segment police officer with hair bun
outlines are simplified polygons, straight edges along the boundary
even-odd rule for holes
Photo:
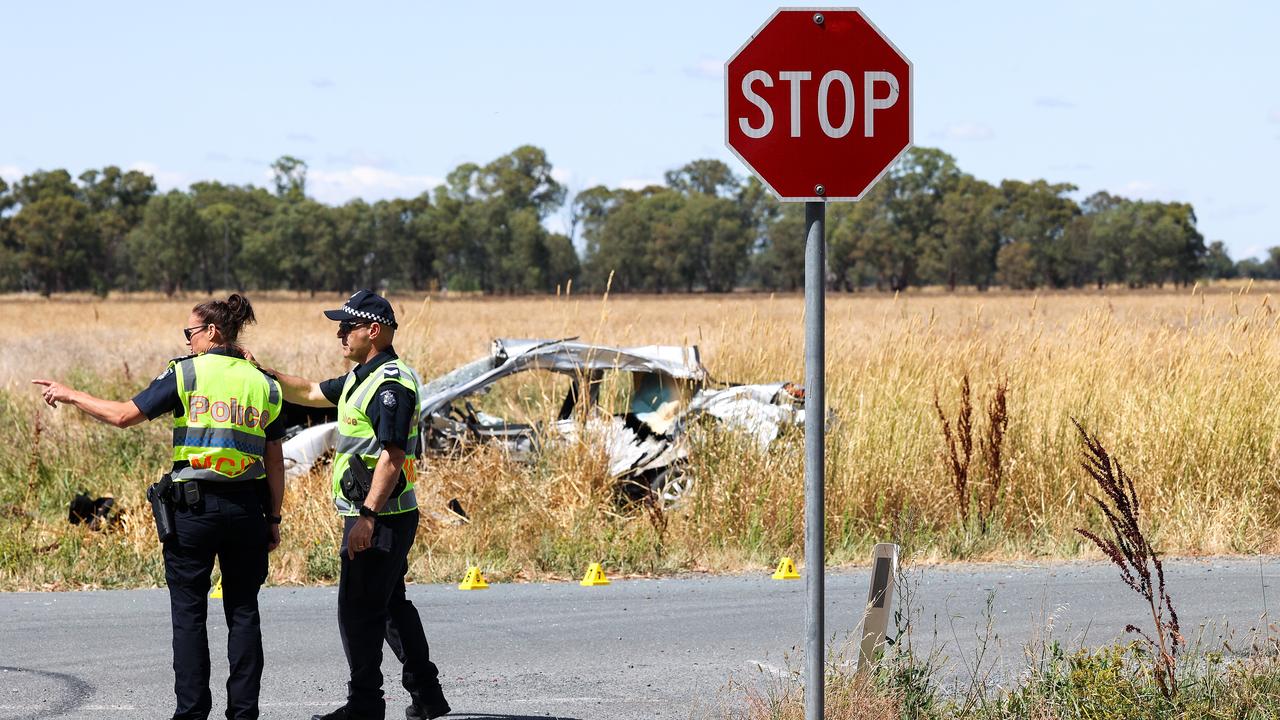
[[[194,306],[182,331],[192,354],[171,360],[164,372],[130,401],[107,401],[47,379],[32,380],[43,388],[43,399],[51,408],[66,403],[99,420],[124,429],[169,413],[173,415],[173,464],[168,476],[154,487],[171,513],[170,537],[163,539],[165,572],[171,603],[176,705],[173,720],[205,720],[211,712],[210,663],[206,623],[212,568],[216,557],[221,568],[224,612],[228,630],[227,719],[252,720],[259,717],[259,694],[264,662],[257,595],[268,573],[268,553],[278,545],[284,478],[281,443],[285,426],[280,419],[283,398],[279,384],[247,360],[237,344],[242,326],[256,321],[250,302],[237,293],[224,300],[206,301]]]
[[[338,323],[337,334],[344,358],[356,364],[349,373],[320,383],[267,370],[278,377],[288,401],[307,406],[338,408],[338,440],[333,461],[333,500],[344,525],[338,598],[339,629],[350,672],[346,704],[327,714],[314,716],[311,720],[385,720],[382,667],[382,643],[387,643],[403,665],[402,683],[413,700],[404,713],[408,720],[424,720],[449,714],[450,707],[444,696],[417,609],[406,596],[407,557],[416,536],[419,516],[414,488],[414,460],[419,445],[417,408],[420,392],[416,373],[399,358],[392,344],[397,325],[391,303],[371,291],[364,289],[352,295],[340,309],[324,311],[326,317]]]

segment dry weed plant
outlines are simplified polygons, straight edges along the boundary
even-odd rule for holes
[[[942,407],[936,388],[934,394],[934,406],[940,422],[945,443],[945,455],[951,475],[951,482],[955,495],[955,501],[958,514],[962,523],[968,523],[971,501],[968,487],[969,479],[969,469],[972,458],[972,410],[969,375],[965,373],[962,378],[960,386],[960,406],[957,414],[955,431],[953,432],[951,423]]]
[[[1250,553],[1280,551],[1280,499],[1273,470],[1280,465],[1280,388],[1280,319],[1253,288],[1187,293],[934,294],[832,295],[828,302],[828,405],[837,417],[828,436],[827,499],[831,563],[864,562],[872,545],[890,536],[908,514],[919,562],[1096,555],[1073,531],[1088,522],[1088,478],[1072,473],[1079,446],[1066,418],[1074,413],[1113,429],[1110,449],[1127,459],[1125,469],[1150,480],[1143,490],[1144,510],[1161,518],[1150,539],[1169,554]],[[689,469],[697,479],[689,503],[658,520],[643,513],[617,513],[609,482],[589,452],[552,453],[529,467],[488,451],[424,461],[420,473],[425,522],[413,561],[414,580],[457,580],[469,561],[489,563],[497,578],[575,576],[594,558],[616,573],[763,568],[803,547],[802,436],[786,433],[767,454],[739,435],[698,427]],[[34,518],[28,532],[0,522],[0,588],[73,587],[163,581],[144,534],[87,536],[66,524],[66,504],[81,487],[140,509],[143,490],[167,463],[169,435],[164,419],[123,432],[41,404],[28,380],[49,375],[111,398],[129,398],[184,349],[180,328],[197,297],[114,296],[0,300],[0,431],[11,441],[0,449],[0,506],[18,506]],[[586,297],[566,293],[557,298],[454,298],[390,295],[402,322],[395,348],[427,379],[485,354],[493,337],[569,337],[611,345],[694,344],[717,379],[740,382],[803,380],[803,300],[797,295]],[[251,293],[260,321],[243,340],[265,364],[315,379],[345,372],[332,325],[320,313],[343,297]],[[938,458],[938,421],[932,389],[954,387],[957,360],[970,371],[974,420],[968,489],[990,528],[981,543],[949,543],[962,528],[954,488]],[[313,582],[327,579],[335,522],[322,475],[291,486],[284,545],[273,557],[273,582]],[[985,425],[993,415],[990,389],[1008,384],[998,456]],[[471,515],[471,522],[454,525],[443,504],[455,497]],[[31,550],[57,541],[61,548],[36,558]]]
[[[1148,539],[1140,521],[1141,507],[1132,479],[1111,456],[1095,435],[1090,435],[1076,419],[1072,419],[1084,446],[1083,468],[1096,483],[1103,496],[1088,495],[1107,520],[1109,536],[1104,538],[1087,529],[1077,528],[1076,532],[1091,541],[1119,570],[1122,581],[1141,596],[1148,604],[1153,624],[1151,634],[1132,623],[1124,629],[1141,637],[1151,649],[1154,660],[1154,676],[1164,696],[1171,699],[1177,695],[1177,663],[1180,648],[1185,644],[1171,598],[1167,591],[1161,558]]]
[[[981,443],[982,457],[985,462],[986,484],[979,508],[984,518],[989,519],[994,513],[999,496],[1004,473],[1002,452],[1009,421],[1007,408],[1008,378],[1000,378],[997,382],[987,406],[987,432]]]
[[[968,524],[971,509],[976,510],[978,527],[982,533],[986,533],[995,511],[1004,474],[1002,458],[1004,440],[1008,425],[1007,399],[1008,383],[1006,378],[998,379],[986,406],[987,414],[985,432],[978,441],[983,473],[980,490],[970,491],[974,443],[973,409],[969,374],[965,371],[960,382],[960,402],[953,431],[952,423],[942,406],[937,388],[934,389],[933,404],[941,427],[944,443],[943,457],[949,473],[958,515],[963,526]]]

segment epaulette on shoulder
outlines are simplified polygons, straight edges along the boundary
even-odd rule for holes
[[[398,366],[393,363],[388,363],[383,366],[383,373],[385,377],[392,378],[396,378],[400,377],[400,371]]]
[[[185,356],[177,357],[170,359],[166,365],[165,370],[160,373],[155,379],[158,380],[174,372],[177,365],[184,360],[195,357],[195,354],[190,354]]]
[[[176,357],[169,360],[166,366],[167,370],[171,370],[183,361],[196,357],[196,354],[190,354],[185,356]]]

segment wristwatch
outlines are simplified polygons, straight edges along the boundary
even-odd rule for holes
[[[376,520],[378,513],[373,509],[367,506],[362,505],[359,509],[359,515],[362,517],[368,517]]]

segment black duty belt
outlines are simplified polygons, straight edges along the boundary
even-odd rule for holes
[[[179,482],[174,482],[171,487],[171,494],[174,500],[182,502],[184,498],[183,486],[189,483],[193,483],[199,487],[200,494],[225,495],[259,492],[265,489],[265,477],[248,480],[226,481],[198,480],[190,480]]]
[[[202,491],[207,491],[213,494],[225,494],[255,491],[264,486],[266,478],[262,477],[249,480],[228,481],[194,480],[200,486]]]

